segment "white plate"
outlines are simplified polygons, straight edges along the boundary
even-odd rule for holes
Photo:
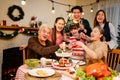
[[[75,62],[75,64],[79,62],[81,60],[73,59],[72,60],[74,64]]]
[[[69,66],[62,67],[57,65],[55,65],[54,61],[52,64],[53,68],[59,69],[62,70],[66,70],[70,68],[72,68],[76,65],[71,63]]]
[[[33,69],[29,71],[28,70],[28,74],[32,75],[30,76],[40,77],[44,77],[53,76],[51,75],[55,74],[55,70],[48,68],[37,68]],[[39,70],[44,71],[48,74],[46,75],[38,75],[37,72]]]
[[[55,52],[56,56],[61,57],[71,57],[72,56],[72,52],[68,52],[70,53],[66,52],[58,53],[57,51]]]
[[[79,61],[79,65],[85,65],[87,63],[84,61]]]

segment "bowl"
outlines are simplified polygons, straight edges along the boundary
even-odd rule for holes
[[[40,60],[38,59],[26,59],[25,61],[25,65],[26,64],[28,68],[35,68],[39,66],[40,64]]]

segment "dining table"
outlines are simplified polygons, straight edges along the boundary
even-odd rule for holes
[[[75,69],[76,67],[83,68],[83,69],[87,66],[85,64],[77,66],[79,65],[77,65],[79,61],[80,64],[80,61],[78,60],[72,60],[73,62],[73,66],[67,68],[61,67],[58,68],[52,65],[53,64],[49,65],[47,65],[43,68],[50,69],[51,69],[55,71],[55,73],[53,75],[45,77],[41,77],[30,75],[29,72],[33,69],[29,68],[28,67],[26,64],[21,65],[17,70],[15,78],[15,80],[82,80],[80,79],[77,77],[76,77],[75,73],[72,73],[71,75],[70,69]],[[112,79],[114,80],[120,80],[120,72],[119,75],[116,77]],[[40,68],[39,69],[43,67],[39,66],[36,68]]]
[[[71,73],[67,70],[69,69],[59,69],[52,67],[54,66],[48,65],[47,67],[47,64],[45,68],[49,68],[55,70],[55,74],[51,76],[45,78],[41,77],[37,77],[29,75],[28,73],[31,69],[26,66],[28,65],[24,64],[22,65],[18,68],[16,73],[15,80],[80,80],[74,75],[76,74],[69,74]],[[77,62],[75,62],[74,65],[76,65]],[[42,68],[40,67],[39,67],[37,68]],[[75,67],[76,66],[74,66],[74,67]]]

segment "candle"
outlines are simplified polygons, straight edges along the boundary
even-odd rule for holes
[[[6,26],[6,20],[3,20],[3,26]]]

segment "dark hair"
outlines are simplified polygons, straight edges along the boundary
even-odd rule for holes
[[[79,9],[80,12],[83,12],[83,10],[81,6],[74,6],[71,10],[72,13],[74,9]]]
[[[97,28],[98,28],[98,29],[101,35],[102,34],[103,35],[100,39],[102,42],[104,38],[104,31],[100,26],[96,26],[92,29]]]
[[[106,23],[107,22],[106,17],[105,11],[103,10],[98,10],[95,16],[94,21],[94,27],[97,26],[99,26],[99,24],[97,20],[97,15],[100,13],[98,12],[103,12],[104,14],[105,19],[104,19],[103,23]]]
[[[73,23],[71,24],[70,25],[70,30],[79,28],[79,23]]]
[[[54,46],[56,43],[56,28],[55,23],[59,22],[57,21],[61,19],[64,21],[65,24],[65,19],[62,17],[57,17],[55,20],[54,25],[52,37],[52,42]],[[61,32],[62,36],[63,34],[64,28]]]

